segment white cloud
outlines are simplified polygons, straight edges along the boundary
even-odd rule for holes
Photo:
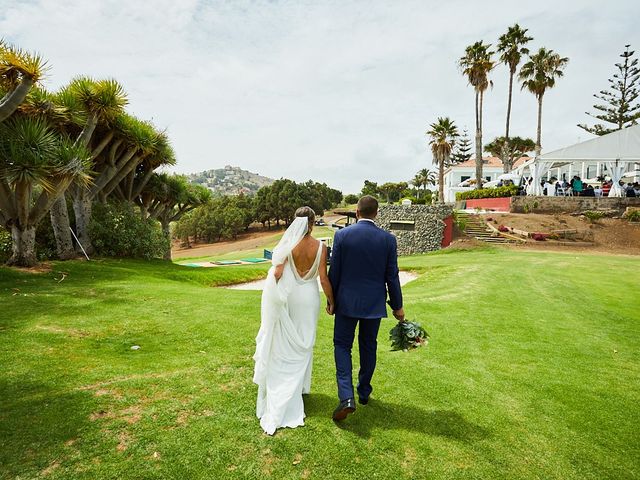
[[[221,2],[176,1],[129,2],[125,0],[63,2],[48,0],[21,2],[0,0],[0,29],[8,40],[43,54],[53,66],[47,85],[55,89],[76,75],[113,76],[122,82],[129,93],[132,113],[168,128],[179,158],[178,171],[189,172],[233,164],[274,177],[289,177],[300,181],[312,177],[348,191],[358,191],[365,178],[379,181],[407,179],[431,161],[423,133],[436,116],[448,116],[473,131],[473,93],[454,64],[466,45],[478,39],[492,42],[515,21],[528,28],[535,38],[532,47],[548,46],[571,59],[565,76],[544,100],[543,145],[546,151],[588,136],[574,125],[588,120],[583,111],[591,109],[593,93],[605,87],[618,54],[627,42],[640,48],[635,20],[640,13],[637,1],[610,2],[606,8],[594,0],[563,2],[542,1],[516,5],[512,2],[339,1]],[[485,140],[503,133],[507,75],[501,66],[493,73],[494,87],[485,100]],[[535,136],[535,102],[531,95],[518,91],[514,97],[513,134]]]

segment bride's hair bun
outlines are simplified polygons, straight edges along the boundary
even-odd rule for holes
[[[296,218],[297,217],[307,217],[308,219],[309,224],[312,225],[315,221],[316,214],[312,208],[308,206],[304,206],[299,208],[298,208],[295,213]]]

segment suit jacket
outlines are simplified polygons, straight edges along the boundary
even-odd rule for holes
[[[386,300],[388,291],[390,307],[394,310],[402,308],[402,297],[397,260],[397,242],[394,236],[369,221],[360,221],[339,231],[335,234],[331,256],[329,276],[334,292],[336,313],[353,318],[380,318],[387,317]]]

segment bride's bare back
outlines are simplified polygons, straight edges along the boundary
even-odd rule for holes
[[[309,235],[306,235],[294,248],[291,253],[296,269],[300,277],[304,277],[312,268],[316,259],[320,242]]]

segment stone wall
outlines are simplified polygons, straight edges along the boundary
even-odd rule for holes
[[[520,196],[511,198],[511,213],[568,213],[581,212],[590,210],[615,211],[622,214],[628,206],[636,206],[640,207],[640,198],[614,197],[558,197],[536,196]]]
[[[398,205],[381,205],[376,220],[377,225],[393,234],[397,237],[399,255],[406,255],[437,250],[441,248],[445,226],[444,219],[452,215],[454,208],[450,205],[437,205],[433,206],[421,205],[412,205],[408,206]],[[413,230],[405,230],[396,228],[397,224],[392,227],[392,222],[408,222],[414,221]],[[404,224],[410,228],[410,224]]]

